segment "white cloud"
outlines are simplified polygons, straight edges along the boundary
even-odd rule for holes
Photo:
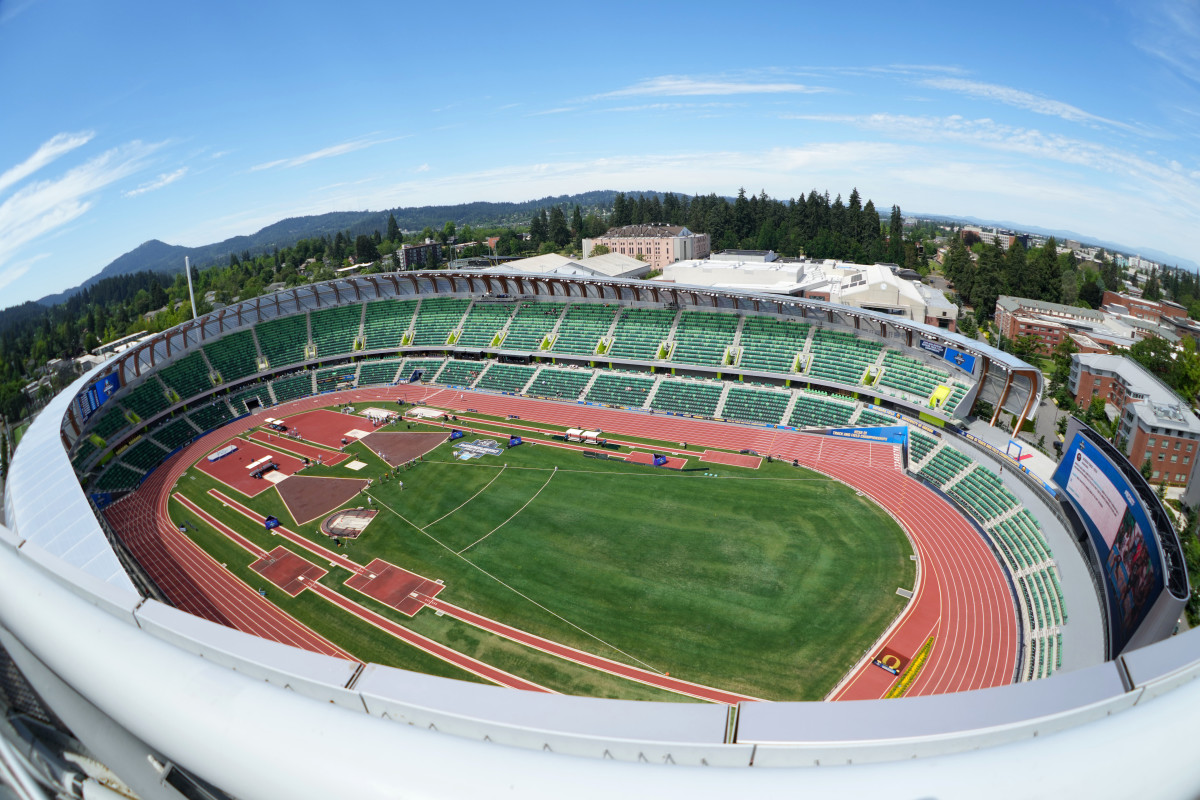
[[[151,181],[141,184],[137,188],[124,192],[124,197],[133,197],[162,188],[178,180],[187,174],[189,168],[185,166],[173,172],[160,174],[158,177]]]
[[[1141,50],[1165,63],[1170,70],[1191,84],[1193,89],[1200,83],[1200,10],[1191,0],[1162,0],[1158,2],[1148,2],[1139,7],[1138,21],[1143,27],[1134,38],[1135,45]]]
[[[23,162],[10,168],[0,175],[0,192],[34,173],[63,155],[85,144],[95,136],[94,132],[86,131],[72,134],[62,133],[56,135],[44,143],[28,158]]]
[[[291,168],[297,167],[316,160],[342,155],[396,140],[406,137],[392,137],[383,139],[359,139],[353,140],[298,156],[274,160],[250,167],[251,171],[260,171],[278,167]]]
[[[48,257],[48,253],[43,253],[23,260],[1,271],[0,272],[0,289],[3,289],[18,279],[25,275],[36,262]]]
[[[957,78],[929,78],[920,81],[922,86],[954,92],[972,97],[998,102],[1042,115],[1057,117],[1067,121],[1111,126],[1131,131],[1142,132],[1134,126],[1095,115],[1067,103],[1043,97],[1011,87]]]
[[[53,179],[40,181],[23,186],[0,203],[0,266],[11,259],[21,247],[80,217],[92,207],[90,197],[106,187],[144,168],[145,159],[160,146],[136,141],[107,151]]]
[[[530,117],[552,115],[570,112],[576,110],[576,107],[558,107],[526,114],[525,116]]]
[[[419,173],[428,172],[430,169],[430,165],[427,163],[423,163],[414,170],[415,172]]]
[[[601,109],[601,113],[620,112],[665,111],[700,109],[729,108],[739,107],[739,104],[724,102],[707,102],[701,103],[679,102],[659,102],[636,105]]]
[[[831,91],[827,88],[789,82],[758,82],[724,79],[707,79],[676,75],[667,75],[644,80],[631,86],[597,95],[592,99],[615,97],[642,96],[691,96],[792,93],[818,93]]]

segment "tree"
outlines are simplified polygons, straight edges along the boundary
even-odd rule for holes
[[[380,256],[378,249],[372,237],[364,234],[365,235],[358,235],[355,240],[355,255],[354,259],[356,263],[363,263],[372,262],[378,260]]]
[[[452,221],[447,221],[439,235],[442,242],[444,244],[454,239],[456,232],[456,224]]]
[[[611,251],[608,246],[601,244],[593,245],[592,251],[588,255],[591,257],[603,255],[610,253]]]
[[[1145,479],[1149,481],[1152,475],[1153,470],[1152,463],[1148,456],[1143,462],[1140,468],[1140,472]]]
[[[398,224],[393,213],[389,212],[386,230],[386,236],[387,240],[395,244],[401,242],[402,236]]]
[[[536,248],[548,240],[548,223],[545,210],[540,208],[538,212],[532,217],[530,228],[530,241]]]
[[[905,267],[905,256],[903,238],[903,219],[899,205],[892,205],[889,227],[887,256],[889,262]]]
[[[1150,336],[1135,342],[1129,351],[1129,356],[1166,383],[1170,383],[1170,376],[1173,370],[1173,348],[1170,343],[1163,339],[1155,336]]]
[[[1150,275],[1143,288],[1143,297],[1147,300],[1154,301],[1158,301],[1162,299],[1162,292],[1157,267],[1151,269]]]
[[[971,300],[977,311],[989,315],[993,313],[998,298],[1004,289],[1002,271],[1003,255],[998,245],[993,244],[984,247],[984,251],[980,254],[971,291]]]
[[[584,235],[584,224],[580,207],[577,203],[572,211],[571,224],[571,238],[576,242],[580,242]],[[668,196],[673,198],[673,194]]]
[[[550,212],[548,230],[548,238],[559,248],[564,248],[571,242],[571,233],[567,223],[565,214],[561,206],[553,206]]]
[[[1097,308],[1102,304],[1103,288],[1095,281],[1089,281],[1080,288],[1078,294],[1078,300],[1084,303],[1090,308]]]

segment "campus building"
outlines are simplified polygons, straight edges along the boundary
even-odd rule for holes
[[[662,269],[668,264],[689,259],[702,259],[708,257],[710,250],[709,234],[695,233],[685,227],[656,223],[637,225],[630,225],[612,229],[602,236],[582,241],[584,257],[590,256],[594,247],[601,245],[606,246],[610,252],[633,257],[641,256],[652,269]]]
[[[1102,299],[1102,309],[1111,313],[1124,315],[1154,323],[1158,323],[1172,319],[1187,319],[1187,309],[1182,305],[1166,300],[1156,302],[1137,297],[1106,290]]]
[[[399,262],[395,267],[397,271],[422,269],[441,259],[441,248],[439,243],[434,241],[427,241],[421,244],[404,244],[399,251]]]
[[[758,291],[829,302],[882,313],[952,331],[956,330],[958,307],[939,290],[901,276],[894,265],[880,264],[864,265],[832,260],[789,259],[763,260],[755,250],[749,260],[731,259],[728,254],[704,260],[681,261],[667,266],[657,282]]]
[[[1068,386],[1079,405],[1086,407],[1097,396],[1119,409],[1118,439],[1120,447],[1133,465],[1140,467],[1148,458],[1151,463],[1150,481],[1182,485],[1188,483],[1194,467],[1200,435],[1200,420],[1174,392],[1140,364],[1127,357],[1107,354],[1074,354]]]
[[[1049,353],[1065,339],[1071,338],[1080,350],[1087,351],[1100,347],[1109,351],[1115,348],[1128,348],[1141,339],[1153,336],[1165,339],[1173,345],[1181,340],[1175,326],[1157,319],[1142,318],[1126,313],[1128,307],[1114,306],[1095,310],[1025,298],[1003,295],[996,300],[995,321],[1002,337],[1012,340],[1025,336],[1035,336],[1042,352]]]

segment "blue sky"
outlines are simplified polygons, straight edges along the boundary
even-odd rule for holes
[[[968,215],[1061,229],[1200,261],[1200,9],[1195,2],[1010,3],[982,14],[960,3],[833,4],[574,4],[238,3],[88,2],[84,0],[0,0],[0,308],[74,286],[149,238],[193,246],[251,232],[286,216],[480,200],[516,200],[604,188],[733,194],[739,187],[787,198],[815,189],[846,194],[855,186],[879,205],[900,204],[904,211]]]

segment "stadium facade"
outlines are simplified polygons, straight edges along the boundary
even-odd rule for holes
[[[1104,597],[1102,553],[1089,554],[1079,503],[1056,500],[1082,544],[1062,557],[1088,560],[1106,630],[1108,660],[1047,678],[961,694],[848,703],[749,703],[731,707],[538,696],[308,653],[192,616],[166,603],[98,510],[132,487],[106,475],[122,469],[139,480],[158,463],[139,467],[132,447],[145,433],[162,430],[175,412],[219,406],[250,382],[385,353],[444,353],[513,361],[543,357],[586,365],[601,361],[627,369],[650,368],[654,359],[620,356],[603,336],[603,352],[559,353],[543,348],[506,349],[504,336],[475,346],[465,330],[447,327],[440,341],[420,342],[406,333],[386,347],[374,347],[360,311],[353,345],[330,356],[311,317],[290,359],[272,359],[256,346],[254,374],[231,379],[201,353],[205,346],[264,323],[388,299],[441,298],[481,302],[551,303],[715,312],[800,322],[881,344],[929,367],[944,364],[948,392],[921,399],[919,390],[888,391],[868,364],[857,383],[835,369],[824,377],[799,353],[792,378],[826,391],[852,391],[886,409],[950,432],[979,401],[1023,421],[1041,399],[1041,373],[1009,355],[936,328],[824,302],[688,287],[554,276],[436,272],[375,275],[298,288],[234,305],[165,332],[108,361],[55,398],[29,430],[17,451],[5,492],[6,528],[0,528],[0,694],[7,711],[0,738],[0,780],[13,796],[188,798],[486,796],[506,792],[534,797],[749,793],[827,796],[857,794],[990,797],[1084,791],[1094,796],[1195,796],[1200,777],[1186,731],[1200,704],[1200,634],[1169,635],[1189,588],[1161,507],[1139,524],[1153,539],[1160,589],[1135,616],[1115,621],[1113,599]],[[738,369],[741,355],[726,344],[718,363],[665,364],[706,379],[737,372],[749,380],[780,380],[779,371]],[[188,360],[209,366],[201,382],[169,369]],[[226,417],[208,410],[199,419],[220,427]],[[1112,769],[1094,769],[1097,757],[1107,758]]]

